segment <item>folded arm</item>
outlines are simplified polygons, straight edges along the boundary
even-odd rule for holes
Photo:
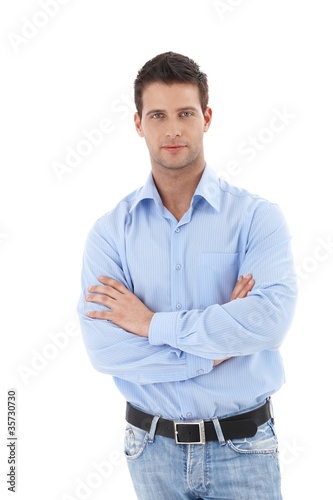
[[[89,293],[84,299],[88,302],[104,305],[106,310],[89,311],[86,315],[90,318],[110,321],[125,330],[140,337],[147,338],[151,322],[154,314],[135,294],[130,291],[121,283],[111,278],[103,276],[99,278],[101,285],[91,286],[87,289]],[[239,298],[245,298],[250,290],[253,288],[254,282],[250,274],[245,277],[240,276],[231,295],[230,301]],[[222,362],[229,358],[219,360],[214,360],[214,366]]]
[[[112,244],[97,224],[89,236],[85,252],[82,279],[82,294],[79,306],[79,312],[83,337],[92,363],[97,370],[138,383],[145,383],[184,380],[210,372],[214,365],[230,357],[250,354],[264,350],[273,350],[279,347],[291,323],[296,301],[296,282],[290,245],[290,236],[283,217],[276,206],[267,204],[254,215],[239,273],[247,277],[251,271],[257,284],[251,292],[254,282],[238,282],[239,289],[235,289],[229,303],[212,305],[203,310],[194,310],[175,312],[151,312],[131,291],[130,278],[121,266],[121,259]],[[88,290],[103,275],[100,284]]]
[[[106,231],[100,219],[94,226],[88,236],[84,252],[82,271],[82,291],[78,306],[78,312],[83,340],[91,362],[96,370],[133,382],[141,384],[185,380],[210,372],[213,368],[213,361],[200,356],[185,353],[180,349],[169,346],[154,346],[150,344],[147,338],[136,335],[106,318],[103,313],[108,312],[109,308],[101,303],[92,303],[86,300],[89,286],[97,284],[99,275],[110,276],[126,287],[130,294],[131,284],[129,273],[123,268],[121,259],[108,231]],[[87,314],[92,311],[99,313],[100,319],[97,314],[91,318]]]
[[[149,331],[149,342],[156,346],[165,344],[176,347],[192,354],[200,352],[203,357],[212,359],[246,355],[266,350],[275,350],[279,348],[290,326],[295,308],[297,292],[297,283],[291,250],[291,238],[283,216],[276,205],[266,204],[257,209],[252,221],[247,240],[247,244],[243,257],[239,272],[244,275],[251,272],[255,280],[255,285],[244,300],[234,300],[222,305],[215,304],[208,307],[203,311],[195,310],[166,313],[158,312],[153,316]]]

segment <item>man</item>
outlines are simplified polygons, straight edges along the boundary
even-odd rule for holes
[[[139,72],[135,81],[135,125],[138,135],[145,138],[151,161],[151,172],[145,185],[125,198],[111,211],[97,221],[89,233],[84,254],[82,278],[82,295],[78,308],[85,345],[92,363],[97,370],[111,375],[127,402],[125,448],[129,469],[138,498],[146,500],[209,499],[281,500],[277,444],[269,398],[285,382],[279,348],[291,323],[296,301],[296,282],[290,246],[290,235],[283,216],[276,205],[220,180],[205,163],[203,137],[211,125],[212,111],[208,105],[208,79],[194,61],[182,55],[168,52],[148,61]]]

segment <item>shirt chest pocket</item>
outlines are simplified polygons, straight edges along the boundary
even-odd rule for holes
[[[230,301],[230,297],[237,280],[240,262],[240,253],[203,253],[199,256],[198,275],[198,282],[200,302],[200,307],[204,309],[209,306],[215,304],[223,304]]]

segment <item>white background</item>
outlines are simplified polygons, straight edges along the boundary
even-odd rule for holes
[[[126,464],[121,457],[124,420],[124,403],[111,378],[92,369],[79,333],[76,306],[80,290],[81,257],[86,236],[94,221],[114,206],[125,195],[145,182],[150,166],[144,141],[136,135],[133,125],[132,85],[138,69],[151,57],[168,50],[184,53],[197,61],[209,77],[213,124],[205,139],[206,159],[217,172],[227,172],[231,161],[237,161],[237,172],[229,173],[229,181],[280,204],[291,228],[300,287],[297,314],[282,349],[288,382],[273,399],[280,442],[284,500],[306,497],[328,499],[331,488],[330,448],[326,443],[331,429],[328,406],[330,402],[331,356],[328,342],[332,331],[332,292],[333,234],[330,171],[332,167],[332,56],[331,1],[282,0],[224,0],[218,9],[212,0],[127,1],[87,0],[63,0],[51,17],[42,8],[43,0],[1,1],[1,75],[0,290],[1,318],[0,468],[1,498],[7,498],[7,432],[6,419],[7,389],[17,389],[17,500],[135,499]],[[82,130],[94,130],[104,118],[112,121],[114,129],[75,166],[59,176],[53,162],[65,163],[66,153],[85,138]],[[258,135],[267,142],[251,161],[237,149],[243,142]],[[292,116],[279,133],[263,132],[274,115],[274,108]],[[104,479],[96,469],[104,463]],[[56,347],[54,338],[62,339],[62,347]]]

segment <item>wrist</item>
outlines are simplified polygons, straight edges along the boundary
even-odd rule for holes
[[[146,337],[148,338],[149,334],[149,330],[152,319],[154,315],[155,314],[151,311],[145,315],[145,317],[139,326],[139,330],[137,333],[139,336]]]

